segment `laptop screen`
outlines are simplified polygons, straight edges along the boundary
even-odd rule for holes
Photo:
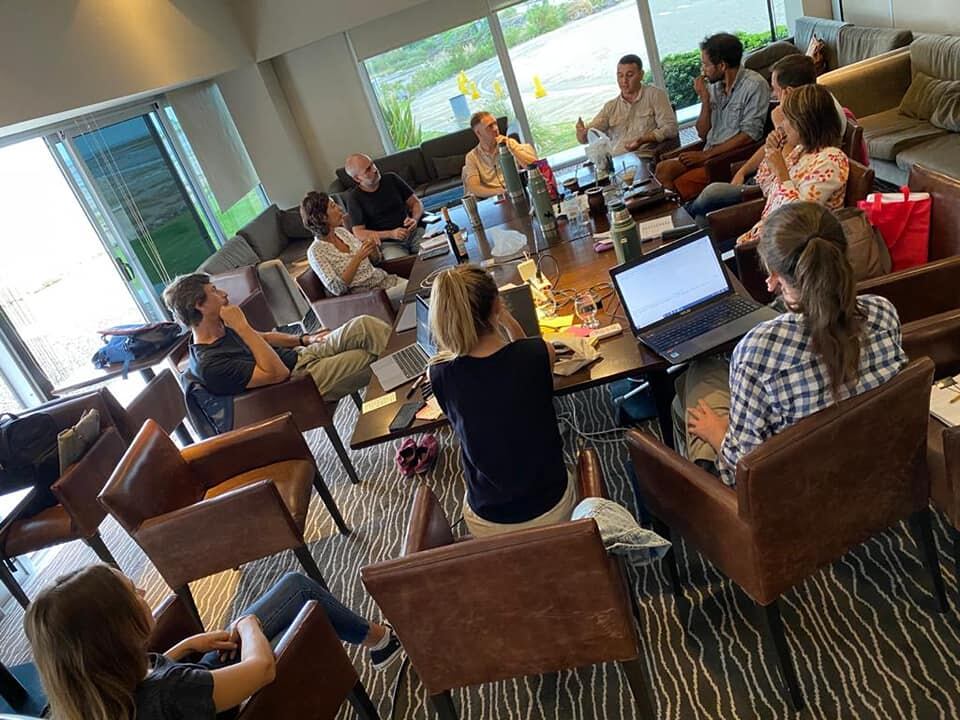
[[[638,331],[725,293],[730,289],[725,273],[709,236],[704,236],[671,246],[661,253],[645,257],[634,265],[615,272],[613,278],[631,323]]]
[[[416,299],[417,329],[417,341],[430,358],[437,354],[437,348],[429,328],[429,307],[427,301],[422,297],[418,295]]]

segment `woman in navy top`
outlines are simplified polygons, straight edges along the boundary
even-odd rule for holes
[[[465,265],[442,272],[434,282],[430,303],[430,328],[440,350],[429,370],[432,387],[459,440],[467,488],[463,516],[474,537],[567,520],[577,500],[576,489],[563,460],[563,445],[553,404],[552,366],[555,358],[552,346],[540,338],[528,338],[502,302],[492,276],[477,267]]]

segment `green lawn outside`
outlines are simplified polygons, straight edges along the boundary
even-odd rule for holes
[[[226,211],[221,211],[212,195],[208,193],[208,197],[211,202],[224,233],[227,238],[236,234],[237,230],[245,225],[262,212],[266,207],[263,202],[258,188],[254,188]]]
[[[193,272],[212,252],[207,240],[200,236],[193,213],[185,211],[150,233],[165,268],[171,278],[179,274]],[[167,284],[156,268],[150,254],[146,250],[142,240],[136,238],[132,243],[132,247],[143,266],[151,283],[160,290]]]

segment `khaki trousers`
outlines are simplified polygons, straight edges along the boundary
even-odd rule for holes
[[[473,537],[480,538],[504,533],[549,525],[568,520],[578,502],[578,494],[577,481],[575,474],[568,469],[568,482],[566,490],[560,500],[555,506],[539,516],[528,521],[519,523],[496,523],[485,519],[476,514],[470,507],[465,494],[463,505],[463,516],[468,529]]]
[[[676,395],[671,406],[673,419],[674,437],[684,441],[683,453],[690,461],[705,460],[716,463],[718,454],[707,442],[689,433],[687,427],[687,409],[696,406],[700,400],[704,400],[709,407],[722,417],[728,417],[730,402],[729,377],[729,365],[727,361],[714,357],[696,359],[675,382]]]
[[[300,349],[296,365],[292,374],[296,376],[310,375],[325,401],[333,402],[366,386],[371,378],[370,364],[378,358],[385,348],[391,332],[391,326],[379,319],[365,315],[354,318],[332,332],[321,341]]]

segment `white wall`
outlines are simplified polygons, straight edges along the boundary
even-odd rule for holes
[[[844,15],[846,20],[856,24],[910,29],[914,31],[953,34],[960,34],[960,4],[955,0],[844,0]]]
[[[273,66],[305,144],[314,169],[325,186],[333,179],[336,168],[342,166],[344,158],[352,152],[363,152],[375,157],[385,154],[369,105],[362,89],[358,70],[343,34],[337,34],[273,59]]]
[[[307,190],[325,183],[315,173],[308,157],[305,145],[290,110],[271,63],[252,64],[215,78],[262,184],[271,200],[283,208],[297,205]]]
[[[228,4],[220,0],[4,0],[0,13],[0,128],[118,99],[186,84],[231,70],[252,60],[252,54]]]

